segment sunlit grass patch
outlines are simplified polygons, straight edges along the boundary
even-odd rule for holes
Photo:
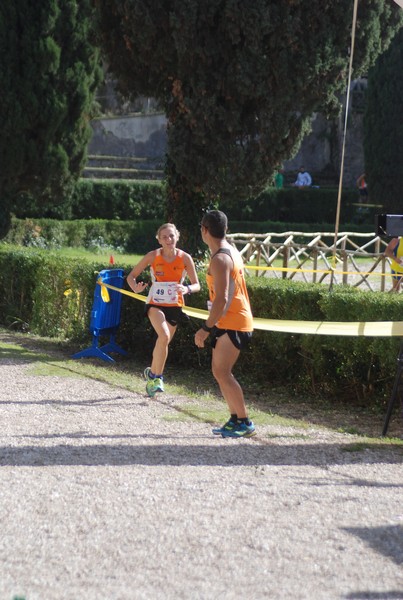
[[[3,330],[0,345],[0,362],[20,364],[28,363],[28,371],[34,375],[68,377],[86,377],[140,395],[144,402],[161,402],[172,408],[166,418],[171,421],[190,421],[220,426],[229,419],[228,408],[209,369],[188,369],[168,364],[165,374],[165,392],[152,399],[147,397],[143,375],[144,367],[148,364],[133,358],[117,356],[115,362],[111,363],[94,358],[72,359],[76,349],[69,341],[36,337],[30,334],[14,333]],[[259,429],[259,434],[269,439],[273,437],[302,439],[313,432],[326,430],[340,435],[351,436],[346,442],[364,444],[364,446],[347,446],[346,451],[363,451],[354,449],[368,447],[373,449],[379,446],[403,451],[403,439],[395,437],[380,437],[381,420],[371,413],[361,412],[357,415],[343,407],[336,408],[332,404],[305,396],[294,396],[285,388],[268,388],[258,393],[251,383],[243,382],[249,415]],[[396,417],[394,436],[401,436],[400,422]]]
[[[215,407],[209,407],[206,400],[206,405],[202,406],[199,404],[185,404],[175,408],[175,412],[169,414],[164,417],[164,420],[173,421],[195,421],[212,424],[220,423],[228,420],[228,414],[225,410],[225,408],[219,409]]]
[[[403,454],[403,439],[395,438],[382,439],[370,438],[362,438],[364,439],[344,445],[341,448],[342,451],[347,452],[362,452],[368,450],[381,450],[386,451],[391,447],[395,448],[400,446]]]
[[[94,358],[84,359],[73,359],[66,361],[62,364],[52,361],[60,370],[70,374],[72,376],[82,376],[86,377],[134,392],[143,392],[145,388],[145,383],[140,372],[135,372],[131,373],[124,370],[123,372],[121,366],[117,363],[110,363],[102,362]]]
[[[289,417],[284,417],[271,412],[259,411],[256,412],[252,410],[250,412],[250,416],[256,425],[268,425],[282,427],[290,427],[302,429],[308,429],[314,427],[312,424],[300,419],[296,419]]]
[[[369,443],[361,442],[357,442],[346,445],[341,446],[341,451],[346,452],[362,452],[371,448],[373,445]]]
[[[92,262],[95,260],[98,262],[105,262],[105,268],[110,267],[110,259],[113,255],[114,262],[120,266],[133,266],[138,263],[142,256],[143,255],[119,253],[119,251],[111,249],[101,249],[95,253],[93,249],[80,247],[64,247],[57,250],[52,250],[52,253],[59,254],[67,258],[77,258],[87,260]]]
[[[27,349],[22,346],[16,344],[12,344],[0,342],[0,360],[5,359],[9,360],[12,359],[26,361],[40,361],[47,360],[51,357],[49,355],[36,352]]]
[[[359,435],[359,433],[358,429],[354,426],[351,426],[347,427],[341,427],[336,430],[340,433],[346,433],[354,435]]]
[[[75,372],[58,365],[54,364],[50,362],[40,362],[31,366],[28,370],[28,374],[39,376],[49,376],[75,378],[81,378],[85,376]]]
[[[265,438],[266,437],[270,439],[288,439],[303,440],[307,440],[311,438],[311,436],[304,434],[302,434],[297,432],[295,433],[286,433],[266,434]]]
[[[228,410],[223,400],[213,395],[206,396],[204,399],[197,403],[185,404],[175,408],[175,412],[165,416],[164,419],[170,421],[197,421],[212,424],[224,424],[229,418]],[[283,417],[274,414],[254,407],[250,407],[249,416],[257,426],[267,426],[289,428],[308,429],[312,425],[299,420]],[[304,435],[297,433],[294,435],[302,437]]]

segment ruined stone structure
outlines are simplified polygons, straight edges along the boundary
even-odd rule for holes
[[[153,100],[144,98],[139,105],[143,112],[134,114],[100,117],[92,121],[93,135],[89,145],[88,152],[92,161],[97,154],[109,157],[140,159],[143,167],[149,163],[151,168],[162,167],[167,146],[166,119],[163,112],[149,112],[150,108],[156,108]],[[284,163],[285,178],[288,183],[294,180],[298,168],[302,165],[312,174],[314,185],[335,185],[339,182],[344,125],[344,110],[339,119],[330,121],[325,119],[321,114],[314,114],[312,121],[312,131],[305,138],[297,155]],[[363,112],[366,84],[366,79],[353,81],[351,92],[345,150],[343,186],[353,187],[358,177],[364,170],[364,161],[362,140],[363,134]]]

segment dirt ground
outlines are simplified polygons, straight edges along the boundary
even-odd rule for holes
[[[57,375],[36,341],[29,349],[38,355],[27,359],[19,337],[2,333],[0,359],[0,526],[0,599],[51,600],[233,599],[241,597],[253,600],[403,599],[403,447],[398,441],[387,443],[315,424],[312,408],[300,401],[298,410],[311,416],[311,425],[266,420],[254,438],[237,441],[211,435],[211,425],[202,419],[189,418],[189,407],[199,408],[204,399],[174,395],[168,391],[152,400],[142,392],[135,392],[85,376],[74,374],[60,361]],[[289,404],[282,409],[296,417]]]

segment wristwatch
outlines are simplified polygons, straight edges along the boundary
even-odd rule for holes
[[[209,327],[204,321],[202,325],[201,324],[201,329],[202,329],[207,332],[210,333],[212,331],[213,327]]]

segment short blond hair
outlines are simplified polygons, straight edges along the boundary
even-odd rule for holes
[[[179,240],[180,234],[178,230],[174,224],[170,223],[163,223],[158,229],[156,235],[156,239],[158,240],[162,231],[167,228],[170,227],[172,227],[173,228]]]

